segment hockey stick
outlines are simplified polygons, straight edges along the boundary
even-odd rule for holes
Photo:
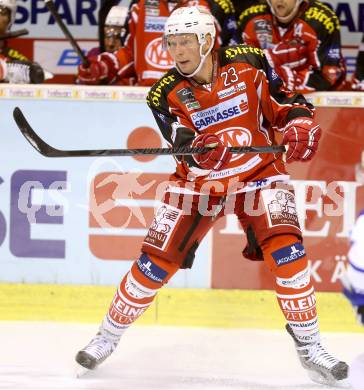
[[[44,0],[45,3],[48,9],[54,18],[56,22],[68,40],[74,50],[76,51],[84,66],[87,67],[89,66],[89,62],[87,58],[82,51],[80,47],[62,20],[52,0]]]
[[[17,38],[17,37],[29,34],[29,31],[26,29],[20,29],[20,30],[9,32],[3,35],[0,35],[0,40],[4,40],[13,38]]]
[[[199,153],[204,153],[211,150],[211,148],[217,146],[211,143],[211,147],[207,147],[201,148],[197,147],[193,148],[189,147],[169,148],[156,148],[134,149],[111,149],[89,150],[61,150],[54,148],[41,139],[32,128],[26,119],[20,108],[16,107],[13,112],[13,116],[16,123],[22,134],[35,149],[41,154],[47,157],[85,157],[108,156],[124,156],[147,155],[189,155]],[[233,153],[284,153],[286,150],[284,145],[275,145],[271,146],[253,146],[229,147],[229,151]]]

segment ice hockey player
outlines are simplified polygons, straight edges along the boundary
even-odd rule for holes
[[[219,30],[216,45],[224,45],[230,43],[236,43],[237,37],[236,23],[233,5],[230,0],[186,0],[172,1],[162,0],[158,1],[141,0],[132,2],[129,12],[130,16],[127,27],[127,33],[124,46],[114,53],[102,53],[97,57],[91,59],[91,66],[87,68],[81,65],[78,72],[78,83],[91,85],[100,84],[112,85],[125,78],[136,77],[136,85],[143,86],[151,86],[168,70],[173,66],[173,62],[168,52],[162,49],[162,40],[165,22],[167,18],[175,8],[190,4],[203,6],[213,14]]]
[[[112,7],[107,15],[103,29],[103,37],[104,41],[102,46],[104,47],[106,52],[113,53],[118,50],[123,46],[125,38],[126,30],[125,26],[127,21],[128,11],[128,7],[119,5]],[[92,57],[96,56],[100,54],[100,48],[98,47],[90,50],[87,54],[88,57]],[[101,41],[100,46],[101,48]]]
[[[216,220],[225,214],[232,213],[237,216],[248,237],[248,244],[244,251],[246,258],[263,260],[273,274],[279,306],[287,322],[286,329],[293,338],[301,363],[315,381],[329,385],[341,384],[347,376],[347,364],[335,358],[325,350],[320,340],[314,288],[312,284],[296,210],[294,190],[286,183],[289,178],[281,154],[256,154],[232,155],[227,147],[243,145],[269,146],[276,143],[275,130],[283,132],[283,144],[288,145],[287,162],[311,160],[317,151],[321,130],[313,117],[313,107],[302,96],[285,90],[280,79],[269,66],[261,49],[244,45],[239,45],[213,50],[215,28],[212,16],[196,7],[183,7],[174,11],[166,21],[164,42],[176,66],[165,74],[151,89],[148,95],[148,103],[163,136],[169,144],[174,146],[210,147],[211,151],[186,157],[176,156],[176,170],[142,245],[140,258],[135,261],[120,283],[113,300],[95,338],[76,355],[76,360],[82,367],[94,369],[114,351],[122,334],[150,306],[158,291],[180,268],[191,268],[198,245]]]
[[[22,83],[26,84],[31,83],[42,83],[44,80],[44,74],[43,70],[39,64],[29,61],[27,57],[20,53],[15,49],[8,46],[7,36],[14,21],[17,7],[16,0],[0,0],[0,82],[15,83]]]
[[[342,88],[345,84],[346,69],[341,50],[340,26],[338,18],[331,9],[319,1],[315,0],[267,0],[267,4],[256,5],[249,8],[240,15],[238,21],[238,32],[243,42],[263,49],[270,64],[285,83],[287,88],[304,92],[336,90]]]
[[[364,326],[364,243],[363,239],[364,235],[364,208],[360,213],[352,230],[350,236],[351,247],[348,253],[348,260],[349,262],[347,272],[342,281],[344,285],[344,294],[353,306],[358,322]],[[349,370],[349,381],[353,390],[362,390],[364,385],[364,353],[358,356],[352,363]],[[356,165],[356,181],[364,185],[364,152],[363,150],[361,163]]]

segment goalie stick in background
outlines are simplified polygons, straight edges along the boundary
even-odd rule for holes
[[[213,16],[196,7],[181,7],[173,12],[165,23],[164,42],[176,65],[151,88],[147,101],[164,138],[173,147],[204,147],[213,143],[217,145],[213,150],[190,156],[175,156],[176,168],[142,245],[140,257],[133,264],[122,280],[95,337],[76,356],[76,361],[85,369],[94,369],[114,351],[122,335],[150,306],[158,292],[179,269],[191,268],[200,242],[214,223],[225,214],[236,214],[249,240],[243,254],[250,260],[263,260],[272,272],[279,306],[287,322],[286,329],[292,337],[302,364],[314,381],[331,386],[344,385],[347,377],[348,366],[331,355],[325,350],[320,340],[315,294],[311,279],[296,210],[294,190],[287,183],[289,178],[281,154],[231,154],[228,145],[254,145],[269,146],[277,143],[275,130],[283,134],[282,143],[288,145],[287,162],[299,161],[306,162],[313,158],[317,150],[321,129],[314,119],[313,106],[301,95],[285,90],[281,80],[270,67],[261,49],[244,45],[239,45],[212,50],[216,33]]]
[[[351,246],[348,255],[348,260],[349,262],[347,271],[342,280],[344,286],[343,293],[353,306],[358,322],[364,326],[364,239],[364,208],[360,213],[350,234],[350,240]],[[354,360],[350,366],[349,373],[349,381],[353,390],[362,390],[364,387],[364,353]],[[356,181],[364,185],[364,150],[362,153],[362,161],[355,166],[356,174]]]

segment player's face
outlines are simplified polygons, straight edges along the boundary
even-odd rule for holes
[[[178,66],[181,71],[186,74],[191,74],[198,66],[200,62],[200,46],[198,42],[197,38],[195,34],[177,34],[175,35],[171,35],[167,37],[167,48],[172,58]]]
[[[8,26],[10,22],[11,13],[9,9],[4,7],[0,7],[0,35],[2,35],[6,33]]]
[[[121,47],[121,42],[120,38],[122,33],[122,27],[114,26],[106,26],[104,29],[104,41],[105,51],[112,53],[113,52],[117,50]]]
[[[271,3],[276,15],[280,17],[285,17],[289,15],[293,10],[296,4],[296,0],[271,0]]]

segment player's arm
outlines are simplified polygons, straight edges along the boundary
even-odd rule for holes
[[[265,117],[276,130],[283,133],[283,138],[282,143],[288,146],[286,158],[287,162],[300,161],[308,161],[312,159],[318,148],[318,144],[321,134],[321,127],[313,120],[313,107],[302,95],[286,90],[283,85],[283,82],[270,66],[267,61],[264,55],[260,55],[259,61],[262,72],[259,73],[256,82],[256,88],[262,92],[261,101],[263,113]]]
[[[209,0],[210,10],[211,13],[215,18],[217,26],[217,30],[220,40],[220,45],[223,46],[233,45],[238,43],[237,27],[237,23],[235,15],[235,11],[234,6],[231,0],[226,0],[222,1],[216,0]]]
[[[318,44],[316,54],[314,48],[310,48],[309,53],[312,55],[316,55],[318,60],[318,66],[313,66],[297,73],[297,79],[301,82],[296,85],[297,89],[304,91],[326,91],[339,88],[345,80],[346,73],[345,62],[342,54],[340,28],[339,21],[336,15],[332,12],[331,21],[332,30],[329,30],[321,24],[319,29],[316,30]],[[314,61],[309,61],[308,65],[313,62]]]

